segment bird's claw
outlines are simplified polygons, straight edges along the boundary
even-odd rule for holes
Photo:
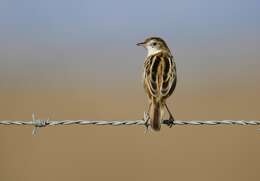
[[[144,116],[143,120],[145,121],[144,124],[145,128],[145,132],[146,134],[149,128],[149,122],[150,118],[148,114],[149,113],[144,112]]]
[[[175,123],[174,124],[175,121],[173,117],[171,116],[170,116],[168,121],[167,119],[167,124],[166,122],[167,126],[169,126],[170,129]]]

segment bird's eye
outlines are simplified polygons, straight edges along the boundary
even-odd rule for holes
[[[158,43],[154,42],[153,41],[152,46],[156,46],[157,44]]]

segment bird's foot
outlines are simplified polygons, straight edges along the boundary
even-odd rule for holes
[[[149,128],[149,122],[150,118],[148,114],[149,113],[144,112],[144,116],[143,120],[146,122],[144,123],[145,129],[145,133],[147,133]]]
[[[173,117],[174,116],[170,116],[168,120],[166,120],[165,124],[166,122],[167,126],[169,126],[170,129],[175,123],[175,121]]]

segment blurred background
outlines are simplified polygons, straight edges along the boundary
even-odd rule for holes
[[[36,111],[38,118],[56,120],[75,119],[140,119],[147,108],[147,100],[141,81],[145,50],[134,45],[150,36],[159,36],[165,39],[175,56],[177,66],[178,80],[176,91],[168,101],[176,119],[181,120],[232,119],[259,119],[260,92],[260,51],[260,3],[255,0],[224,0],[214,1],[206,0],[132,1],[48,0],[43,1],[25,0],[0,0],[0,120],[10,119],[15,120],[31,120],[31,113]],[[77,126],[49,127],[41,130],[36,137],[31,136],[32,127],[0,126],[0,180],[10,181],[21,180],[106,180],[205,180],[259,180],[260,146],[260,133],[255,126],[250,127],[232,126],[176,126],[170,129],[164,126],[161,132],[144,134],[144,128],[140,126],[117,127]]]

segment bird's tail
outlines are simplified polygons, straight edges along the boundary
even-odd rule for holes
[[[160,130],[161,126],[161,121],[163,114],[162,109],[163,111],[163,106],[160,101],[155,101],[155,99],[152,103],[151,107],[150,116],[150,123],[153,130],[158,131]]]

